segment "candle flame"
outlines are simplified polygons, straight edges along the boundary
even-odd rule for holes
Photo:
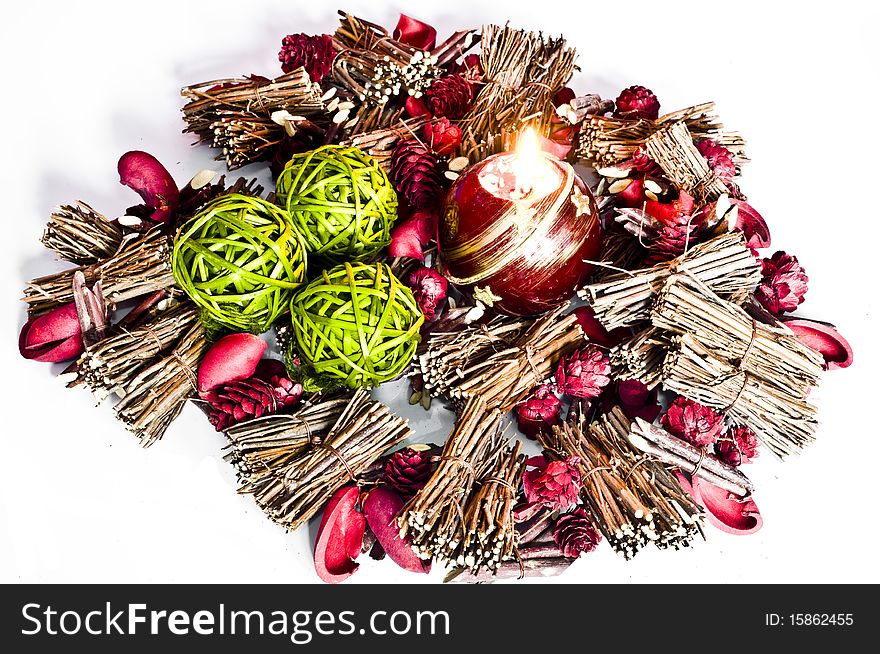
[[[554,188],[558,179],[542,150],[537,132],[533,127],[528,127],[520,136],[517,142],[514,155],[513,168],[515,174],[517,190],[523,198],[534,192],[542,196]]]

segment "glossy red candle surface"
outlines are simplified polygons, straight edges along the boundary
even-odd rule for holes
[[[454,284],[470,287],[474,297],[504,313],[517,316],[536,315],[558,306],[570,298],[577,287],[585,281],[592,266],[583,260],[595,260],[600,247],[601,233],[595,199],[587,186],[570,165],[544,153],[536,154],[543,181],[530,193],[511,193],[511,177],[516,177],[516,153],[503,153],[492,156],[468,169],[455,183],[449,192],[439,232],[440,252],[447,276]],[[527,184],[528,180],[516,179],[517,184]]]

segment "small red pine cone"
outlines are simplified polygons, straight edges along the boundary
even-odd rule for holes
[[[424,145],[415,139],[401,139],[396,145],[391,156],[390,178],[398,193],[403,196],[413,211],[438,207],[442,201],[444,192],[444,184],[437,157]]]
[[[278,408],[278,402],[273,388],[268,382],[252,377],[247,379],[230,382],[212,390],[207,394],[206,398],[210,405],[209,421],[219,431],[224,431],[233,425],[248,419],[255,418],[274,413]]]
[[[660,424],[670,433],[688,442],[697,447],[712,445],[719,437],[724,426],[722,416],[710,408],[680,395],[670,405],[667,411],[660,419]]]
[[[733,179],[736,175],[736,167],[734,163],[732,154],[724,147],[710,139],[704,139],[696,142],[696,148],[708,162],[710,168],[718,179],[726,184],[732,183]]]
[[[598,397],[610,381],[611,367],[608,357],[594,345],[589,345],[584,348],[576,350],[559,361],[556,373],[556,384],[559,391],[569,396],[588,399]]]
[[[756,434],[745,425],[728,428],[715,444],[713,449],[720,460],[732,466],[738,466],[744,463],[748,463],[757,456],[758,440]]]
[[[560,412],[561,406],[560,400],[554,395],[550,386],[545,384],[539,386],[523,401],[516,406],[517,425],[520,431],[530,439],[535,440],[540,432],[550,433],[553,427],[561,422]]]
[[[414,496],[425,484],[432,474],[434,467],[429,450],[417,450],[407,447],[393,453],[389,456],[385,466],[385,475],[384,479],[386,484],[401,494],[404,499]]]
[[[434,115],[440,117],[444,116],[452,120],[462,118],[471,108],[474,98],[474,92],[473,83],[464,76],[456,74],[450,74],[435,80],[426,92],[427,102]]]
[[[755,290],[755,297],[763,306],[766,310],[775,315],[793,311],[804,301],[804,297],[808,289],[808,277],[796,258],[782,251],[777,251],[772,257],[762,259],[762,269],[763,277],[761,282]]]
[[[588,513],[581,506],[572,511],[559,516],[554,525],[553,530],[554,540],[564,556],[572,558],[578,558],[580,554],[592,552],[601,540],[601,536]]]
[[[410,288],[426,320],[430,321],[435,319],[437,306],[446,298],[448,285],[447,279],[433,269],[420,265],[415,268],[409,275],[407,279],[407,284]]]
[[[332,44],[332,39],[330,35],[310,35],[299,33],[284,37],[279,55],[279,60],[285,73],[291,72],[297,68],[304,66],[312,82],[320,83],[329,72],[336,54]]]
[[[696,217],[686,216],[679,217],[659,227],[648,246],[650,252],[643,265],[651,265],[678,257],[698,243],[703,224]]]
[[[423,139],[430,149],[438,156],[444,156],[450,154],[460,145],[462,138],[462,130],[457,126],[444,117],[438,121],[429,123],[424,126],[423,133]]]
[[[652,159],[648,156],[644,146],[640,146],[634,153],[631,159],[633,169],[647,176],[651,176],[658,177],[664,175],[662,168]]]
[[[634,85],[622,91],[616,100],[616,109],[613,116],[620,118],[656,120],[659,115],[660,104],[656,95],[644,86]]]
[[[526,501],[530,503],[538,503],[553,510],[566,510],[577,503],[582,486],[580,473],[577,466],[580,460],[578,457],[570,457],[565,460],[556,460],[548,462],[544,456],[537,456],[527,460],[526,465],[535,468],[526,470],[523,476],[523,485]]]

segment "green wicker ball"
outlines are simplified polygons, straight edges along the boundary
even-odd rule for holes
[[[346,387],[351,388],[372,387],[398,376],[413,358],[420,339],[419,331],[424,318],[409,288],[396,278],[386,264],[352,264],[346,263],[327,271],[296,293],[290,305],[295,347],[311,385],[316,388]]]
[[[390,230],[397,216],[397,195],[385,172],[374,159],[357,148],[328,145],[309,152],[294,155],[280,174],[276,182],[276,200],[286,208],[296,226],[304,236],[309,252],[331,264],[369,260],[390,243]]]
[[[172,269],[176,282],[202,311],[204,321],[230,329],[260,333],[268,330],[277,317],[288,310],[292,293],[304,282],[306,267],[306,249],[301,237],[283,210],[261,199],[238,194],[230,194],[213,200],[180,228],[176,235],[172,255]]]

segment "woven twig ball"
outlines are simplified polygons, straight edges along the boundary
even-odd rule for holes
[[[212,201],[180,228],[176,235],[172,255],[172,266],[175,281],[201,309],[207,323],[215,323],[227,328],[258,333],[266,331],[279,316],[288,310],[293,291],[301,285],[305,277],[306,263],[306,249],[301,237],[284,210],[262,199],[238,194],[231,194]]]
[[[390,230],[397,216],[397,195],[385,172],[372,157],[357,148],[329,145],[307,152],[294,155],[280,174],[276,182],[276,200],[286,208],[296,226],[304,236],[309,252],[331,264],[337,264],[347,261],[363,261],[372,259],[381,249],[390,243]]]
[[[410,289],[397,279],[385,263],[353,264],[346,263],[328,271],[295,293],[291,306],[294,340],[291,344],[297,351],[309,381],[317,388],[344,386],[349,388],[372,387],[392,379],[401,373],[414,356],[420,337],[419,331],[424,319]]]

